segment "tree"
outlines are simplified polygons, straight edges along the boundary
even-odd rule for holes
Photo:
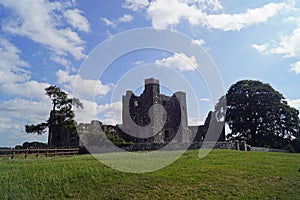
[[[263,83],[259,81],[247,80],[242,80],[232,85],[225,96],[221,98],[215,108],[217,115],[222,116],[222,114],[226,109],[226,115],[225,120],[228,124],[232,132],[227,136],[229,139],[242,140],[253,146],[262,146],[276,148],[287,148],[288,145],[291,145],[293,140],[298,137],[300,128],[299,111],[289,106],[282,94],[275,90],[268,84]],[[224,104],[224,101],[227,101],[225,109],[218,105]]]
[[[48,145],[51,146],[72,146],[79,141],[75,141],[77,136],[76,123],[74,119],[75,115],[73,109],[72,111],[72,106],[76,106],[78,108],[83,108],[83,106],[79,99],[73,98],[68,98],[68,95],[57,86],[50,86],[45,88],[46,94],[52,101],[52,108],[49,119],[45,122],[35,125],[31,124],[25,126],[25,131],[28,133],[34,133],[41,134],[45,133],[45,130],[48,126],[49,130]]]
[[[46,148],[47,146],[47,144],[45,143],[39,142],[33,141],[35,142],[25,142],[21,145],[17,145],[17,146],[21,146],[22,149],[33,148]]]

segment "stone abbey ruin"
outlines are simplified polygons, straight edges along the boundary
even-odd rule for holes
[[[139,144],[150,145],[150,150],[153,146],[160,147],[171,142],[180,144],[189,143],[201,143],[205,138],[211,121],[213,116],[211,111],[208,115],[205,121],[204,125],[194,126],[188,126],[188,119],[186,99],[186,93],[181,91],[175,92],[171,97],[160,93],[160,87],[159,80],[152,78],[145,79],[144,91],[138,96],[129,90],[122,97],[122,124],[114,126],[110,125],[103,125],[100,121],[94,120],[88,124],[80,124],[79,126],[81,130],[96,130],[107,131],[120,137],[127,142],[134,144]],[[218,133],[218,141],[225,141],[225,132],[223,127],[222,130],[222,134]]]
[[[94,153],[119,151],[116,147],[120,147],[126,151],[148,151],[162,149],[168,150],[185,149],[216,148],[240,150],[263,151],[275,151],[286,152],[286,150],[257,147],[251,147],[244,141],[233,140],[225,141],[225,132],[224,123],[217,120],[214,112],[210,111],[203,125],[193,126],[188,126],[188,118],[186,98],[186,93],[181,91],[176,92],[170,96],[165,95],[160,93],[160,87],[159,80],[153,78],[145,79],[144,91],[139,95],[135,95],[131,90],[126,91],[126,94],[122,96],[122,124],[114,125],[108,125],[96,120],[92,120],[91,123],[80,123],[78,126],[71,129],[67,127],[63,129],[54,125],[51,130],[49,127],[48,144],[49,147],[65,147],[78,146],[82,148],[86,154],[87,152]],[[51,111],[51,116],[60,114]],[[113,143],[116,148],[107,147]],[[53,121],[54,124],[62,124],[58,122]],[[54,116],[53,119],[60,119]]]
[[[188,126],[188,119],[186,99],[186,93],[181,91],[175,92],[171,97],[160,93],[160,87],[159,80],[152,78],[150,78],[145,80],[144,90],[140,96],[136,96],[131,90],[127,91],[125,96],[122,97],[122,125],[117,125],[117,133],[123,138],[128,141],[131,141],[135,143],[167,143],[173,140],[178,143],[183,143],[190,142],[195,138],[197,142],[203,140],[206,134],[211,116],[210,113],[206,120],[205,125],[199,126]],[[225,140],[225,132],[223,136],[221,136],[219,140]],[[128,135],[129,132],[132,135]]]

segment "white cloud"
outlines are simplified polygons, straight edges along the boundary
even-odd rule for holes
[[[75,107],[75,120],[79,123],[88,123],[92,120],[98,119],[97,118],[97,106],[98,106],[96,102],[83,99],[80,99],[80,101],[83,105],[84,108],[82,109],[76,109]]]
[[[46,98],[42,101],[34,101],[17,98],[11,100],[0,102],[1,113],[1,117],[9,117],[12,119],[24,119],[22,120],[28,123],[38,123],[42,121],[46,121],[50,112],[51,108],[51,103],[50,99]]]
[[[149,4],[148,0],[125,0],[125,4],[124,2],[123,7],[134,11],[138,11],[138,10],[146,8]]]
[[[217,11],[222,9],[223,7],[219,1],[220,0],[189,0],[186,2],[192,3],[196,2],[198,4],[199,8],[203,9],[201,10]]]
[[[291,10],[293,6],[292,3],[270,3],[257,8],[249,9],[245,12],[234,14],[219,13],[215,14],[209,14],[212,12],[217,12],[223,8],[221,4],[218,0],[171,0],[173,1],[165,0],[155,0],[151,1],[147,8],[147,17],[152,20],[152,26],[157,29],[161,29],[172,28],[180,23],[185,20],[192,26],[204,26],[209,28],[220,29],[224,31],[239,31],[244,28],[253,25],[267,22],[270,18],[275,16],[283,12]]]
[[[296,38],[298,37],[298,34],[296,32],[295,35],[286,36],[286,35],[281,37],[280,40],[281,41],[272,41],[272,43],[257,44],[253,44],[252,47],[261,53],[272,54],[281,54],[285,57],[300,57],[300,54],[298,55],[299,47],[298,46],[300,43],[300,39]]]
[[[284,56],[291,57],[295,57],[300,58],[300,26],[294,30],[291,35],[282,36],[281,38],[278,46],[269,50],[269,53],[274,54],[283,54]]]
[[[40,141],[47,142],[47,134],[40,136],[35,135],[31,134],[26,134],[25,129],[25,124],[34,124],[44,122],[48,119],[51,107],[51,103],[49,99],[45,99],[42,101],[33,101],[16,98],[8,101],[0,102],[0,132],[1,142],[0,146],[13,146],[17,144],[21,144],[26,141]],[[6,142],[4,138],[6,138]],[[11,144],[8,143],[11,142]]]
[[[8,41],[0,37],[0,90],[1,94],[11,95],[15,95],[19,97],[31,98],[44,99],[44,94],[43,92],[45,87],[50,85],[47,83],[41,83],[36,81],[30,80],[30,72],[23,68],[25,67],[29,67],[29,64],[21,59],[19,55],[23,53],[20,50]]]
[[[63,86],[69,91],[73,91],[73,89],[75,90],[76,94],[74,94],[76,97],[81,99],[84,98],[94,97],[106,95],[110,90],[112,86],[110,85],[105,85],[99,80],[84,79],[79,75],[71,75],[67,72],[62,70],[58,70],[56,73],[58,79],[57,83],[65,85]],[[76,86],[76,88],[73,87]]]
[[[8,85],[12,87],[5,89],[10,90],[10,93],[14,93],[29,98],[36,98],[36,100],[29,100],[18,98],[0,102],[0,137],[5,138],[12,143],[11,144],[1,141],[0,146],[13,146],[17,144],[20,144],[26,141],[40,141],[47,142],[47,134],[40,136],[25,133],[24,126],[27,124],[35,124],[45,122],[48,118],[52,106],[51,101],[44,93],[44,86],[49,86],[49,84],[42,85],[42,84],[34,81],[30,81],[20,84]],[[121,123],[121,109],[122,105],[121,102],[117,102],[110,104],[99,105],[95,102],[81,99],[79,100],[83,103],[84,109],[76,109],[76,120],[87,123],[94,119],[100,119],[103,123],[110,124],[114,124]],[[65,84],[79,79],[79,85],[83,87],[78,90],[82,90],[85,87],[90,88],[90,87],[94,88],[96,84],[101,84],[101,81],[81,80],[79,76],[72,76],[62,71],[58,73],[60,78],[67,78]],[[84,96],[87,92],[85,91],[81,91]],[[105,91],[98,91],[102,94]],[[109,86],[102,86],[105,88]]]
[[[24,67],[28,67],[30,65],[19,57],[22,53],[20,50],[7,40],[0,37],[0,84],[13,83],[18,82],[22,82],[30,79],[30,74],[28,70],[24,69]]]
[[[243,13],[235,14],[226,14],[208,15],[206,18],[207,22],[207,26],[212,28],[219,29],[226,31],[230,31],[231,30],[236,31],[240,31],[241,29],[251,25],[263,23],[267,22],[269,18],[270,18],[278,14],[283,11],[287,11],[291,9],[290,5],[286,3],[271,3],[263,6],[259,8],[250,9]]]
[[[110,26],[114,28],[117,26],[116,23],[115,23],[112,21],[106,18],[102,18],[104,17],[100,18],[102,22],[104,22],[106,26]]]
[[[41,1],[37,0],[25,0],[21,1],[15,0],[0,0],[0,4],[14,12],[14,17],[7,18],[5,22],[2,26],[3,30],[12,34],[27,37],[35,42],[45,46],[52,51],[55,55],[66,56],[68,53],[77,59],[81,59],[85,57],[84,50],[84,42],[77,33],[72,30],[71,27],[63,26],[64,22],[62,17],[65,12],[70,12],[66,20],[74,27],[79,28],[79,20],[81,25],[80,29],[84,29],[88,28],[83,26],[87,22],[82,22],[83,16],[79,19],[78,11],[76,9],[73,11],[66,7],[68,1],[63,4],[63,2],[52,2],[48,0]],[[76,19],[74,13],[77,12]]]
[[[296,108],[296,109],[300,110],[300,99],[297,99],[293,100],[287,100],[288,104],[292,107]]]
[[[210,99],[208,98],[201,98],[200,101],[203,102],[210,102]]]
[[[5,138],[13,144],[4,143],[2,140],[0,146],[13,146],[17,144],[20,144],[26,141],[32,141],[36,140],[46,142],[47,140],[47,133],[43,136],[39,136],[25,133],[24,126],[27,124],[35,124],[45,122],[48,118],[52,106],[51,101],[44,93],[44,88],[38,83],[34,81],[30,81],[22,84],[12,86],[11,88],[6,88],[12,90],[11,93],[14,93],[28,97],[37,98],[37,100],[29,100],[18,98],[0,102],[0,137]],[[100,119],[103,123],[110,124],[117,124],[121,123],[121,110],[122,106],[121,102],[117,102],[110,104],[99,105],[95,102],[84,99],[79,99],[83,103],[84,109],[76,109],[76,121],[87,123],[94,119]],[[79,80],[79,85],[88,88],[96,86],[93,84],[100,84],[101,82],[97,81],[83,80]],[[70,79],[81,79],[78,77],[72,76],[64,72],[57,73],[60,78],[64,78],[68,79],[64,83],[68,83],[74,80]],[[87,91],[81,91],[83,96]]]
[[[75,118],[77,122],[82,123],[89,123],[91,120],[98,119],[105,124],[108,124],[113,125],[122,123],[121,120],[122,112],[121,114],[122,109],[122,105],[121,101],[107,104],[99,105],[96,102],[92,101],[84,100],[84,99],[80,101],[83,103],[84,109],[80,109],[76,110],[76,116]]]
[[[50,85],[49,84],[43,83],[39,83],[35,81],[29,81],[18,84],[10,84],[2,85],[1,89],[1,93],[8,92],[22,97],[26,97],[27,99],[18,98],[0,102],[0,137],[8,141],[1,140],[0,146],[13,146],[17,144],[20,144],[26,141],[38,141],[47,142],[47,134],[40,136],[25,133],[24,126],[27,124],[35,124],[44,122],[48,119],[51,108],[52,108],[51,101],[44,93],[44,88]],[[121,123],[121,102],[112,103],[112,108],[110,104],[98,105],[96,102],[88,101],[84,99],[80,99],[84,106],[84,109],[78,109],[76,113],[76,119],[80,122],[89,122],[93,119],[99,118],[102,122],[109,124]],[[57,75],[61,79],[66,79],[59,82],[62,83],[67,87],[74,81],[78,81],[78,85],[80,86],[79,90],[83,96],[90,92],[94,92],[95,84],[101,84],[101,81],[91,80],[83,80],[78,76],[73,76],[63,71],[58,71]],[[96,94],[103,94],[107,92],[106,90],[111,88],[108,86],[102,85],[102,90],[95,90]]]
[[[42,83],[32,80],[31,81],[27,81],[23,83],[3,84],[0,88],[0,92],[4,94],[16,95],[16,96],[28,98],[34,98],[39,100],[47,98],[46,97],[43,90],[51,84],[46,83]]]
[[[197,118],[189,117],[188,118],[188,125],[191,126],[197,126],[202,125],[205,123]]]
[[[151,2],[147,10],[147,15],[152,21],[152,26],[157,29],[162,29],[171,28],[175,26],[181,22],[183,20],[188,20],[188,21],[191,25],[195,25],[199,24],[204,23],[204,18],[205,14],[199,9],[194,5],[190,5],[184,1],[176,0],[168,1],[170,0],[157,0]]]
[[[297,18],[291,16],[283,20],[285,22],[297,22]]]
[[[22,144],[26,141],[34,141],[47,142],[47,134],[42,135],[30,134],[26,134],[24,130],[24,125],[26,124],[21,124],[17,121],[14,120],[10,118],[6,118],[0,117],[0,138],[1,138],[0,142],[0,146],[13,147],[17,145],[18,144]]]
[[[103,123],[108,124],[113,124],[111,125],[120,124],[122,123],[121,119],[122,113],[122,102],[120,101],[117,102],[114,102],[110,104],[100,105],[99,104],[97,108],[98,114],[98,115],[102,115],[102,119]]]
[[[64,15],[71,26],[81,31],[88,32],[90,31],[90,26],[88,21],[85,17],[80,14],[83,12],[77,9],[73,9],[75,10],[68,9],[64,14]]]
[[[205,41],[201,39],[197,39],[199,40],[193,40],[191,41],[191,45],[201,46],[205,44]]]
[[[157,60],[156,59],[155,64],[160,65],[171,68],[177,69],[181,71],[191,71],[195,70],[198,65],[197,62],[196,58],[194,56],[190,57],[182,53],[175,53],[174,55],[160,60]]]
[[[260,44],[262,45],[256,44],[252,44],[251,47],[255,49],[261,53],[262,53],[266,52],[268,45],[269,44]]]
[[[144,61],[142,60],[138,60],[134,62],[134,65],[140,65],[144,64]]]
[[[30,79],[30,72],[23,68],[29,68],[29,64],[21,59],[22,52],[20,50],[7,40],[0,37],[0,93],[3,98],[6,94],[9,97],[14,95],[14,99],[0,102],[0,138],[1,136],[0,146],[13,146],[17,144],[21,144],[26,141],[41,140],[45,142],[47,135],[43,136],[38,136],[30,134],[26,134],[24,130],[24,125],[27,123],[39,123],[47,120],[49,113],[49,107],[51,110],[51,102],[44,94],[44,88],[50,85],[46,83],[41,83]]]
[[[67,68],[69,68],[71,66],[71,62],[62,56],[55,55],[50,58],[50,59],[63,66]]]
[[[107,18],[101,17],[103,18],[100,18],[101,21],[105,23],[106,26],[110,26],[111,27],[116,28],[118,24],[123,23],[128,23],[134,20],[134,17],[132,15],[128,14],[124,14],[123,16],[118,18],[119,19],[113,20],[111,20]]]
[[[300,61],[298,61],[290,65],[292,66],[291,71],[293,71],[297,74],[300,74]]]
[[[286,34],[282,35],[278,41],[273,41],[269,43],[265,43],[261,45],[257,44],[251,46],[260,52],[260,53],[273,54],[277,54],[282,55],[285,57],[296,58],[300,59],[300,24],[297,25],[299,26],[295,28],[290,34]],[[291,64],[291,71],[293,71],[298,74],[300,73],[300,61]]]
[[[125,14],[125,15],[119,18],[118,19],[117,21],[121,23],[126,23],[130,22],[134,19],[132,15],[128,14]]]

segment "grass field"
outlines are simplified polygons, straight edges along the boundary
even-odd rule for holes
[[[293,200],[300,199],[300,154],[253,152],[243,152],[227,150],[214,150],[203,159],[198,159],[198,151],[194,150],[187,152],[177,161],[165,168],[154,172],[138,174],[127,173],[114,170],[102,164],[89,155],[59,158],[18,159],[14,160],[2,159],[0,163],[0,199],[289,199]]]

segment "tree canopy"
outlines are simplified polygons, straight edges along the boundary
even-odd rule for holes
[[[71,132],[75,130],[76,128],[76,124],[74,120],[75,115],[73,110],[72,109],[73,106],[76,106],[78,108],[83,108],[83,106],[79,99],[73,98],[68,98],[68,95],[58,87],[56,86],[50,86],[46,88],[45,89],[46,93],[45,93],[52,101],[52,109],[50,113],[49,119],[45,122],[36,125],[30,124],[32,125],[26,125],[24,130],[28,133],[34,133],[41,134],[45,133],[45,129],[48,127],[50,133],[50,130],[55,132],[56,131],[60,131],[62,132],[68,130],[72,130]]]
[[[230,139],[244,140],[249,144],[255,146],[263,146],[277,148],[284,148],[291,143],[292,140],[299,137],[300,122],[299,119],[299,111],[289,106],[282,94],[275,90],[268,84],[252,80],[242,80],[232,85],[225,96],[221,98],[216,106],[216,113],[220,115],[226,110],[226,115],[225,120],[228,124],[231,132],[227,137]],[[226,109],[222,108],[218,105],[224,104],[226,100]]]

